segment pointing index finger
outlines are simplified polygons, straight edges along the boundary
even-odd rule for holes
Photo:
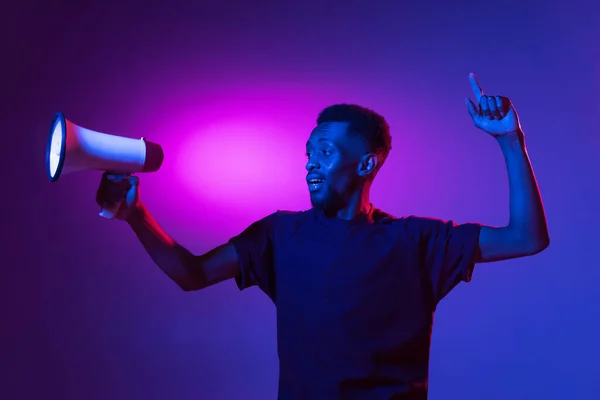
[[[469,80],[474,94],[477,102],[478,104],[482,95],[483,97],[483,91],[480,86],[474,73],[470,73],[469,76]]]

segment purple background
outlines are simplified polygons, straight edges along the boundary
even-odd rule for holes
[[[274,306],[257,288],[239,293],[232,280],[199,292],[183,293],[154,265],[125,223],[100,219],[94,197],[101,172],[80,172],[51,185],[45,176],[44,155],[47,132],[53,113],[60,110],[72,121],[89,129],[161,142],[167,155],[160,172],[142,176],[142,196],[164,228],[191,251],[203,253],[241,231],[250,223],[278,209],[301,209],[309,206],[304,177],[304,143],[321,108],[335,102],[355,102],[380,111],[390,122],[395,146],[373,189],[373,203],[396,215],[414,214],[499,225],[508,222],[508,191],[504,160],[495,140],[473,127],[463,99],[471,94],[467,73],[475,71],[485,92],[510,96],[519,112],[546,207],[552,243],[546,251],[534,257],[478,266],[471,284],[459,286],[438,308],[431,352],[430,399],[596,399],[600,388],[597,378],[600,351],[598,237],[598,203],[600,32],[594,1],[412,2],[375,1],[213,1],[195,2],[80,3],[26,2],[4,6],[0,26],[3,131],[1,242],[0,399],[30,399],[275,399],[277,382]]]

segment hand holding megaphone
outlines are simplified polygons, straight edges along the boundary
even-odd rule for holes
[[[128,174],[116,174],[104,172],[96,196],[96,201],[102,209],[100,215],[105,218],[110,219],[115,218],[123,220],[126,219],[131,209],[138,205],[139,197],[139,178]]]

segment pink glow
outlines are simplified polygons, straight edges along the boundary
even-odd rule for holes
[[[306,140],[314,127],[317,114],[322,108],[343,98],[330,88],[317,91],[302,87],[254,85],[232,89],[221,88],[215,93],[180,93],[175,97],[166,100],[161,106],[159,126],[149,127],[148,138],[162,144],[165,151],[165,161],[160,172],[145,178],[144,199],[149,202],[158,202],[161,209],[170,209],[170,213],[197,214],[200,205],[218,212],[227,210],[228,215],[261,215],[280,209],[300,209],[309,207],[309,196],[304,180],[306,174],[304,150]]]
[[[302,186],[303,168],[303,158],[302,147],[291,147],[289,136],[267,121],[258,119],[246,120],[232,118],[212,123],[198,129],[197,133],[190,135],[183,140],[176,160],[179,180],[194,195],[230,206],[246,206],[250,203],[261,202],[267,197],[274,199],[285,197],[291,191],[295,192]]]

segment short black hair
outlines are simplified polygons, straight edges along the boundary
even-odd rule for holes
[[[389,126],[384,117],[370,109],[354,104],[336,104],[327,107],[321,111],[317,119],[317,124],[332,122],[345,122],[349,124],[349,131],[359,135],[364,138],[370,147],[369,150],[377,154],[379,158],[379,164],[378,168],[382,166],[384,162],[387,158],[392,147],[392,139],[390,133]]]

